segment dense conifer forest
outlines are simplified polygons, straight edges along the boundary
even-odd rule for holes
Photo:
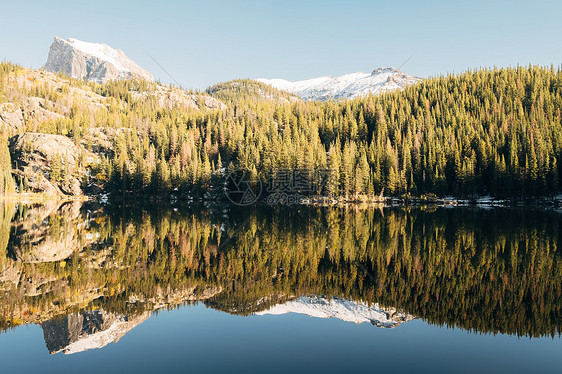
[[[328,172],[327,182],[315,194],[352,199],[380,194],[396,196],[427,194],[465,196],[489,195],[504,197],[553,196],[560,191],[559,165],[562,149],[562,73],[559,68],[523,67],[485,69],[427,79],[403,90],[344,101],[305,102],[258,82],[240,80],[215,86],[202,95],[214,95],[225,102],[227,109],[202,111],[157,106],[154,100],[134,99],[130,92],[151,91],[153,83],[134,81],[116,81],[103,85],[67,79],[69,87],[86,85],[109,100],[107,111],[90,111],[78,101],[73,101],[70,113],[61,119],[30,125],[22,130],[64,135],[88,147],[87,134],[94,127],[127,129],[114,138],[111,152],[104,153],[100,163],[91,167],[88,181],[102,184],[116,196],[165,195],[173,192],[180,196],[203,196],[205,192],[220,189],[225,175],[232,169],[245,168],[256,178],[267,180],[276,170],[287,169],[324,170]],[[39,82],[28,92],[9,85],[8,75],[17,73],[19,67],[3,62],[0,66],[0,101],[21,102],[27,94],[56,102],[70,100],[65,92],[54,91]],[[5,167],[9,163],[3,144],[0,159],[3,171],[0,186],[4,192],[14,188]],[[5,135],[0,141],[6,143]]]

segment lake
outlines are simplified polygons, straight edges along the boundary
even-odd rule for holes
[[[40,204],[4,203],[0,209],[0,355],[3,373],[58,372],[104,373],[189,371],[241,373],[262,372],[432,372],[562,372],[562,212],[550,208],[400,207],[374,209],[315,207],[161,206],[100,205],[96,203],[64,203],[52,201]]]

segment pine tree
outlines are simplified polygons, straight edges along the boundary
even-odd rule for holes
[[[1,172],[0,179],[0,194],[4,195],[6,194],[10,194],[15,192],[15,183],[12,176],[12,167],[10,155],[9,150],[7,144],[7,138],[3,131],[0,134],[0,168]]]

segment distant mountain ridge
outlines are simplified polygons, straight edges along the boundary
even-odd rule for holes
[[[358,72],[344,75],[336,77],[326,76],[299,81],[290,81],[282,79],[267,79],[261,78],[257,80],[277,88],[294,94],[305,100],[319,101],[347,99],[390,91],[404,88],[420,81],[421,79],[404,73],[394,67],[377,68],[370,74]]]
[[[73,78],[81,79],[85,79],[99,83],[103,83],[112,80],[128,79],[136,77],[150,81],[154,78],[149,72],[142,68],[124,54],[121,50],[117,50],[105,44],[86,42],[71,38],[65,40],[59,37],[55,36],[53,43],[51,45],[47,61],[44,67],[45,70],[56,73],[62,72]]]
[[[347,99],[401,89],[418,82],[420,78],[406,74],[393,67],[377,68],[371,74],[358,72],[335,77],[325,76],[299,81],[290,81],[283,79],[269,79],[261,78],[253,81],[240,79],[217,84],[208,88],[207,93],[221,100],[232,101],[238,101],[242,99],[251,99],[260,101],[293,102],[300,99],[316,101]],[[62,72],[73,78],[82,79],[103,83],[113,80],[118,80],[138,78],[153,82],[153,76],[129,58],[121,51],[102,43],[91,43],[72,38],[65,39],[55,36],[50,48],[48,57],[43,69],[55,73]]]

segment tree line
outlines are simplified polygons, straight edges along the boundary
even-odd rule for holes
[[[96,111],[45,85],[37,84],[31,91],[18,93],[16,88],[6,85],[1,86],[5,96],[20,100],[27,95],[43,97],[56,102],[67,100],[71,109],[66,118],[33,125],[33,131],[66,135],[95,150],[91,129],[100,127],[121,130],[111,136],[111,149],[103,155],[101,163],[95,167],[90,177],[118,195],[131,196],[162,196],[173,192],[181,196],[203,196],[207,191],[220,190],[226,173],[235,169],[246,168],[253,177],[265,180],[277,170],[329,170],[329,177],[319,194],[350,199],[372,195],[413,196],[429,193],[460,196],[490,195],[504,197],[553,196],[560,191],[560,160],[562,139],[562,74],[559,68],[520,67],[485,69],[427,79],[402,90],[344,101],[304,102],[272,88],[264,89],[262,83],[243,80],[215,86],[206,93],[227,100],[227,110],[193,110],[159,107],[154,100],[134,100],[128,92],[153,89],[150,83],[134,81],[111,82],[105,85],[68,80],[70,85],[85,85],[107,98],[107,111]],[[5,82],[8,68],[0,69]]]

